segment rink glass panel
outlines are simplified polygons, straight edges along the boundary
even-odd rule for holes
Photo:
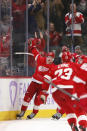
[[[31,56],[21,54],[19,55],[15,55],[16,52],[23,52],[27,53],[29,51],[28,46],[28,39],[32,37],[34,37],[34,32],[37,32],[37,36],[39,39],[39,32],[41,31],[43,34],[44,38],[46,42],[45,46],[46,47],[42,50],[46,52],[53,51],[55,52],[55,64],[59,64],[61,61],[59,55],[60,54],[62,45],[67,45],[67,39],[65,33],[66,26],[64,20],[65,15],[69,10],[69,2],[67,7],[66,2],[66,0],[64,0],[65,2],[60,3],[56,3],[52,0],[47,0],[47,2],[44,0],[44,2],[42,6],[41,4],[41,9],[38,9],[33,12],[34,13],[29,12],[30,5],[28,4],[32,4],[32,0],[27,0],[24,2],[23,3],[24,0],[16,0],[10,1],[12,0],[3,1],[5,0],[0,0],[0,76],[32,76],[35,70],[35,65],[34,58]],[[87,55],[87,21],[87,14],[83,12],[84,14],[85,21],[84,22],[82,25],[82,38],[83,40],[82,49],[85,55],[86,53]],[[33,15],[35,21],[32,21],[31,23],[30,14],[31,16]],[[54,30],[54,34],[51,34],[51,31]],[[55,36],[55,30],[57,33]],[[56,39],[56,36],[57,36],[58,39]],[[79,6],[78,9],[79,11]],[[33,25],[34,23],[34,27]]]
[[[41,26],[35,20],[34,23],[35,23],[34,26],[32,25],[33,21],[31,22],[29,15],[33,15],[34,19],[38,19],[38,21],[40,21],[38,18],[40,12],[43,14],[43,9],[44,11],[45,6],[38,10],[38,7],[33,13],[35,14],[29,13],[29,8],[30,8],[28,4],[32,4],[32,1],[26,0],[27,1],[21,0],[12,0],[14,1],[9,0],[7,1],[1,0],[0,3],[0,41],[0,76],[32,76],[35,70],[35,65],[34,58],[31,57],[33,56],[23,55],[24,54],[17,55],[14,53],[19,52],[23,52],[27,53],[29,49],[28,48],[28,39],[32,37],[34,37],[34,31],[35,33],[36,31],[39,38],[39,33],[37,33],[41,30],[43,34],[46,28],[46,24],[47,18],[46,10],[44,13],[45,17],[42,25]],[[39,25],[37,26],[36,27],[36,22]],[[45,52],[47,49],[44,48]],[[41,27],[39,29],[38,26],[40,26]],[[33,31],[30,30],[32,29]],[[37,18],[35,18],[36,16]]]
[[[10,1],[6,1],[2,0],[0,2],[0,76],[7,76],[11,74],[11,70],[12,66],[11,68],[12,63],[11,58],[12,54],[11,53],[11,45],[12,47],[11,43],[12,45],[11,40],[11,29],[12,31],[11,26],[11,22],[12,16],[10,16],[11,14],[11,5]]]

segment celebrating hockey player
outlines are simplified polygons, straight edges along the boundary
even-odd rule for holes
[[[78,97],[83,98],[81,97],[80,97],[80,96],[81,96],[85,96],[86,98],[86,92],[87,94],[86,88],[85,90],[84,86],[82,91],[81,86],[79,91],[79,87],[77,90],[76,82],[79,83],[85,84],[87,80],[86,74],[87,74],[86,66],[87,64],[85,63],[81,65],[79,65],[75,63],[71,62],[72,63],[64,63],[57,66],[56,65],[52,72],[51,73],[51,77],[53,78],[52,82],[60,88],[64,89],[65,90],[71,94],[73,95],[74,91],[75,90],[78,96],[78,92],[80,92],[80,94],[81,95]],[[73,131],[78,131],[77,125],[76,121],[77,123],[77,119],[78,121],[80,131],[86,131],[87,123],[86,115],[86,111],[84,107],[83,108],[81,102],[77,102],[76,100],[72,100],[67,94],[65,94],[59,90],[54,86],[53,85],[52,92],[53,92],[52,95],[55,101],[59,106],[63,108],[67,115],[67,119],[69,124],[71,127]],[[80,74],[77,72],[81,72],[81,74],[85,74],[84,75],[80,77]],[[77,76],[79,77],[76,77]]]
[[[73,59],[71,52],[70,52],[68,47],[64,45],[62,48],[61,62],[64,63],[71,62]],[[52,118],[57,119],[57,120],[61,118],[61,116],[65,113],[64,109],[62,109],[59,105],[56,111],[56,114],[53,115]]]
[[[36,48],[36,42],[35,40],[31,40],[30,42],[30,39],[28,43],[29,45],[30,50],[31,48],[32,53],[34,56],[35,60],[37,64],[36,66],[36,70],[32,78],[32,81],[29,86],[25,94],[23,102],[21,109],[21,110],[20,114],[17,114],[17,119],[21,119],[24,115],[25,111],[26,111],[29,103],[35,94],[35,98],[34,102],[35,106],[34,105],[33,113],[31,115],[27,116],[27,119],[30,119],[34,117],[37,113],[39,109],[38,108],[40,104],[45,103],[48,95],[47,94],[46,92],[45,94],[45,90],[42,89],[43,81],[43,79],[42,79],[44,76],[45,75],[49,72],[51,67],[55,65],[53,64],[54,58],[55,56],[53,52],[49,52],[47,56],[48,57],[42,57]],[[46,89],[47,87],[46,91],[49,88],[49,84],[46,84]],[[43,102],[42,100],[43,98]]]

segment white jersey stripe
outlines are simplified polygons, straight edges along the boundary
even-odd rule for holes
[[[79,78],[80,77],[74,76],[73,81],[77,83],[81,83],[86,84],[86,82]]]
[[[87,117],[84,115],[80,115],[77,120],[78,120],[78,122],[82,120],[87,120]]]
[[[69,113],[71,114],[67,114],[67,119],[76,118],[77,118],[75,114],[73,113]]]
[[[37,110],[39,109],[39,106],[34,105],[34,109]]]
[[[63,88],[68,89],[73,89],[73,85],[56,85],[60,88],[62,88],[65,89]],[[58,89],[55,87],[51,89],[52,93],[56,91]]]
[[[39,84],[43,84],[43,82],[37,80],[32,77],[32,81],[38,83]]]
[[[35,57],[35,61],[37,61],[39,54]]]
[[[81,99],[87,98],[87,94],[83,95],[78,98]]]
[[[28,106],[30,104],[28,102],[24,101],[23,101],[22,105],[24,106]]]

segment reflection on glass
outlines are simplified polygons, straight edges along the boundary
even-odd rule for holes
[[[8,76],[10,72],[10,66],[9,68],[10,58],[9,60],[10,54],[10,1],[6,1],[2,0],[1,2],[0,0],[0,76]]]

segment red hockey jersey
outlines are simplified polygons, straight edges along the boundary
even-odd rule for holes
[[[35,47],[32,51],[32,52],[34,55],[34,56],[36,63],[36,68],[35,72],[33,76],[33,81],[38,83],[41,84],[43,83],[43,79],[44,75],[49,74],[50,70],[54,65],[55,64],[46,64],[46,57],[42,57],[39,52],[38,52],[36,48]]]
[[[74,17],[73,26],[73,35],[76,36],[81,36],[82,35],[81,30],[81,25],[84,21],[84,18],[82,13],[78,12],[76,12],[76,17]],[[71,29],[72,31],[72,14],[71,13],[67,13],[65,16],[65,23],[67,26],[66,30],[66,34],[67,36],[71,36],[72,34]]]

